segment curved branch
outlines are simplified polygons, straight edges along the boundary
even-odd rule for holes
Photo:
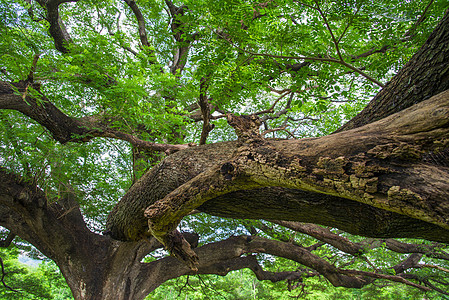
[[[424,291],[432,291],[432,289],[412,282],[400,276],[391,275],[383,274],[376,273],[363,271],[353,270],[340,270],[340,273],[343,274],[350,276],[358,276],[371,277],[377,279],[384,279],[396,282],[402,283],[407,285],[412,286]]]
[[[2,275],[0,280],[4,287],[10,290],[11,291],[15,292],[19,292],[19,291],[12,288],[6,284],[4,280],[5,276],[6,275],[4,265],[3,260],[0,256],[0,263]]]
[[[406,279],[409,279],[418,281],[424,283],[425,285],[438,292],[445,295],[449,295],[449,293],[447,290],[443,290],[431,283],[429,278],[422,278],[422,277],[415,274],[405,274],[402,276]],[[444,285],[448,285],[443,283],[436,281],[438,280],[434,280],[432,281],[437,282]]]
[[[422,244],[413,244],[401,242],[393,239],[371,239],[357,243],[354,243],[345,237],[339,235],[332,232],[328,229],[314,224],[288,221],[270,220],[271,222],[301,233],[306,234],[315,238],[320,241],[324,242],[346,253],[353,255],[361,255],[369,249],[380,247],[384,244],[390,250],[397,253],[406,253],[423,254],[428,257],[446,260],[449,260],[449,254],[439,249],[440,245],[436,243],[432,245]]]
[[[320,241],[327,243],[344,252],[353,255],[359,255],[363,253],[365,249],[362,245],[351,242],[350,240],[337,234],[331,232],[329,229],[313,224],[304,223],[288,221],[270,220],[270,222],[277,224],[295,231],[303,233],[313,237]]]
[[[132,10],[137,19],[138,23],[138,29],[139,35],[142,45],[146,47],[150,47],[151,46],[149,42],[148,41],[147,35],[145,27],[145,21],[143,16],[140,10],[135,1],[131,0],[124,0],[126,3]]]
[[[261,270],[255,258],[240,256],[250,253],[264,253],[286,258],[292,260],[317,271],[327,279],[335,286],[341,286],[355,288],[360,288],[373,281],[360,277],[348,276],[339,272],[341,271],[328,262],[318,256],[311,253],[304,248],[291,244],[258,237],[242,236],[231,237],[223,241],[209,244],[196,249],[195,250],[199,258],[198,270],[197,273],[204,274],[211,274],[226,275],[229,271],[244,268],[249,268],[253,270],[259,278],[270,280],[280,280],[298,278],[299,272],[272,273]],[[165,273],[158,276],[165,276],[164,281],[169,279],[188,274],[195,274],[195,272],[189,269],[179,261],[170,257],[155,261],[150,263],[143,267],[141,275],[145,280],[147,284],[152,285],[152,280],[150,270],[165,268]]]
[[[50,25],[49,28],[49,32],[53,39],[55,44],[55,48],[59,51],[63,53],[68,53],[67,45],[71,43],[71,38],[62,21],[59,15],[59,5],[63,3],[70,2],[77,2],[80,0],[52,0],[48,1],[42,0],[36,0],[47,11],[46,18]]]
[[[437,248],[441,247],[437,244],[430,245],[424,244],[413,244],[401,242],[397,241],[393,239],[387,239],[383,241],[389,249],[395,252],[400,253],[418,253],[426,255],[428,257],[446,260],[449,260],[449,254]]]
[[[39,84],[33,84],[23,81],[16,83],[9,83],[0,81],[0,109],[10,109],[18,111],[36,121],[50,131],[54,139],[63,144],[69,142],[75,142],[82,143],[87,142],[96,137],[106,137],[123,140],[128,142],[135,146],[156,151],[161,151],[169,154],[193,146],[193,144],[178,145],[166,144],[160,144],[142,140],[130,134],[122,132],[112,129],[100,119],[95,117],[87,117],[79,119],[69,117],[55,106],[41,93]],[[39,99],[34,98],[29,95],[29,89],[33,89],[39,93]]]

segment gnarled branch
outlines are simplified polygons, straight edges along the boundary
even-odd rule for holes
[[[87,142],[96,137],[106,137],[123,140],[128,142],[135,146],[156,151],[161,151],[169,154],[193,146],[193,144],[177,145],[156,143],[142,140],[128,133],[123,132],[110,128],[107,123],[96,117],[72,118],[65,114],[49,101],[40,91],[40,85],[22,81],[17,83],[0,82],[0,109],[12,109],[20,112],[34,120],[49,130],[55,140],[59,141],[63,144],[69,142],[76,142],[80,143]],[[31,87],[40,93],[40,99],[36,99],[30,96],[27,92]]]

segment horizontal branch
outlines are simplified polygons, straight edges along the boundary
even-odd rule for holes
[[[353,270],[340,270],[340,273],[343,274],[350,276],[361,276],[370,277],[378,279],[383,279],[401,283],[417,288],[424,291],[432,291],[432,289],[412,282],[400,276],[391,275],[383,274],[376,273],[363,271]]]
[[[313,275],[323,275],[332,285],[353,288],[360,288],[371,283],[376,279],[384,279],[408,285],[427,291],[431,289],[409,281],[397,275],[389,275],[353,270],[338,269],[330,263],[302,247],[287,243],[254,236],[236,236],[200,247],[195,250],[199,258],[198,274],[207,274],[226,275],[229,271],[247,268],[251,269],[259,280],[269,280],[273,282],[284,280],[300,280],[306,274],[304,270],[296,271],[272,272],[265,271],[259,264],[256,257],[248,254],[255,253],[264,253],[292,260],[308,267],[307,272],[314,270]],[[142,269],[141,277],[155,290],[154,282],[163,282],[169,279],[194,273],[179,261],[171,257],[167,257],[147,264]],[[147,271],[163,268],[166,272],[162,274],[152,274]],[[154,280],[153,276],[163,276],[158,280]]]
[[[370,249],[385,246],[388,250],[398,253],[412,253],[423,254],[429,257],[438,259],[449,260],[449,254],[441,250],[439,243],[433,243],[432,245],[424,244],[415,244],[400,242],[393,239],[370,239],[356,243],[352,242],[347,238],[334,233],[328,229],[314,224],[288,221],[270,220],[271,222],[301,233],[306,234],[315,238],[320,241],[327,243],[344,252],[353,255],[360,255]]]
[[[230,44],[240,51],[247,53],[253,56],[258,56],[275,58],[280,59],[288,59],[299,60],[310,61],[329,62],[339,64],[344,66],[361,75],[370,81],[376,84],[381,87],[385,86],[384,84],[352,65],[342,60],[337,59],[333,58],[319,57],[295,56],[273,55],[274,54],[259,53],[246,50],[241,48],[237,46],[232,42],[228,41]]]
[[[183,144],[177,145],[156,143],[142,140],[130,134],[110,128],[107,123],[100,118],[93,116],[82,118],[73,118],[68,116],[51,103],[47,97],[40,92],[41,88],[39,84],[31,84],[24,81],[16,83],[0,82],[0,109],[9,109],[18,111],[34,120],[47,129],[52,135],[55,140],[63,144],[69,142],[74,142],[81,143],[88,142],[96,137],[107,137],[126,141],[135,146],[156,151],[166,152],[168,154],[193,146],[193,144]],[[39,99],[32,97],[29,92],[31,88],[39,93]]]
[[[352,242],[348,239],[337,234],[333,233],[328,229],[314,224],[303,223],[297,222],[287,221],[269,220],[272,222],[295,231],[303,233],[313,237],[320,241],[327,243],[344,252],[353,255],[359,255],[364,252],[364,248],[360,245]]]

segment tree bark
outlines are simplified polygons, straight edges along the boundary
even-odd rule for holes
[[[203,246],[195,250],[200,260],[197,272],[194,272],[173,257],[168,257],[148,263],[141,262],[145,255],[163,246],[153,238],[136,242],[122,242],[90,232],[86,227],[76,203],[67,195],[58,203],[49,204],[43,192],[36,187],[17,176],[0,169],[0,225],[8,228],[37,247],[42,253],[56,262],[66,279],[75,299],[84,299],[95,300],[99,299],[114,300],[142,299],[161,284],[170,279],[185,275],[202,274],[212,274],[225,275],[233,270],[248,268],[254,271],[258,279],[276,281],[288,279],[300,280],[302,272],[265,272],[253,256],[246,256],[247,254],[263,252],[288,258],[321,271],[324,276],[337,286],[360,287],[370,282],[369,278],[346,276],[338,269],[325,260],[311,253],[307,249],[291,244],[257,237],[241,236]],[[190,244],[196,244],[198,237],[192,234],[183,234]]]
[[[449,207],[446,200],[449,193],[449,176],[447,172],[447,161],[442,159],[448,148],[449,90],[408,109],[384,119],[357,129],[320,138],[298,140],[268,141],[254,145],[240,145],[236,142],[201,146],[176,153],[168,157],[133,186],[110,215],[107,227],[114,238],[129,240],[137,240],[148,234],[144,217],[138,217],[138,212],[164,198],[174,217],[177,211],[170,199],[181,193],[185,197],[196,197],[195,193],[202,193],[197,203],[185,204],[189,207],[182,215],[197,207],[206,212],[228,217],[281,219],[311,222],[337,227],[351,233],[379,237],[419,237],[438,241],[449,242]],[[234,171],[228,181],[234,185],[231,189],[224,188],[222,192],[211,189],[210,177],[199,177],[215,167],[217,171],[208,175],[224,178],[218,186],[223,187],[229,174],[222,174],[223,167],[231,164]],[[179,216],[171,218],[164,214],[162,227],[179,222]],[[201,192],[203,185],[208,187],[206,192]],[[304,208],[313,208],[314,214]]]
[[[443,93],[429,101],[408,110],[402,110],[448,88],[449,53],[447,28],[449,24],[449,14],[447,13],[425,44],[406,66],[372,102],[370,112],[361,112],[363,121],[357,121],[357,125],[349,125],[343,129],[360,126],[399,111],[400,113],[362,128],[321,138],[287,141],[269,141],[246,147],[236,142],[207,145],[181,151],[169,157],[143,177],[124,197],[110,214],[107,224],[107,231],[115,238],[125,240],[136,240],[149,234],[141,210],[158,202],[159,209],[155,208],[148,214],[150,218],[160,218],[160,230],[168,232],[178,222],[180,217],[195,207],[212,214],[240,218],[261,218],[304,221],[337,227],[351,233],[376,237],[417,237],[448,242],[448,207],[445,200],[448,194],[447,176],[447,111],[448,93]],[[234,187],[213,192],[208,186],[212,175],[219,179],[225,164],[229,164],[235,174],[225,174],[232,179]],[[161,201],[164,197],[165,205],[175,217],[167,217],[168,211],[164,214]],[[182,193],[199,199],[180,199]],[[203,174],[213,168],[217,171],[208,177]],[[348,221],[348,214],[355,217],[360,222]],[[416,92],[412,93],[408,87],[411,83]],[[202,194],[194,196],[198,188]],[[226,179],[214,188],[226,183]],[[239,180],[247,181],[239,185]]]
[[[253,132],[238,141],[205,145],[180,151],[168,157],[137,181],[109,215],[106,232],[111,236],[99,235],[88,231],[73,195],[67,194],[57,203],[49,201],[44,193],[34,184],[28,182],[0,168],[0,224],[31,243],[59,266],[76,299],[142,299],[166,280],[195,272],[171,256],[149,263],[141,263],[145,255],[163,246],[148,233],[148,221],[143,212],[146,208],[151,227],[158,237],[164,237],[193,207],[210,214],[239,218],[273,219],[311,222],[340,228],[350,233],[374,237],[417,237],[449,243],[449,164],[447,158],[449,151],[448,22],[447,13],[442,22],[410,64],[381,92],[359,119],[343,129],[355,128],[325,137],[299,140],[263,140]],[[278,280],[301,277],[301,272],[265,273],[248,253],[266,253],[290,259],[317,271],[336,286],[358,288],[370,283],[376,278],[389,279],[416,286],[402,277],[350,270],[339,269],[300,246],[252,236],[241,236],[206,245],[194,250],[199,259],[197,273],[223,275],[232,270],[251,268],[260,279]],[[134,141],[137,146],[142,142],[122,133],[94,127],[88,120],[75,120],[65,115],[44,98],[42,104],[26,95],[29,84],[21,81],[16,86],[23,96],[15,95],[9,84],[0,81],[0,108],[18,110],[48,128],[60,142],[89,140],[94,136],[117,136]],[[395,269],[398,273],[416,265],[418,257],[427,249],[387,240],[387,247],[398,251],[422,253],[411,257]],[[61,51],[66,51],[61,33],[52,33]],[[185,148],[168,145],[160,149],[152,145],[155,150],[177,150]],[[340,245],[342,250],[353,251],[352,245]],[[434,253],[435,257],[447,259],[447,253]],[[184,235],[187,241],[192,245],[197,239]],[[50,1],[56,5],[66,1]],[[322,239],[329,238],[314,232]],[[446,91],[434,96],[436,91]]]

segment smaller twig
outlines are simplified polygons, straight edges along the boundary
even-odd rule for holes
[[[197,276],[201,282],[202,284],[200,285],[201,289],[203,292],[203,294],[207,297],[205,298],[209,298],[207,294],[208,294],[206,290],[205,291],[205,287],[207,287],[206,283],[203,280],[199,274],[197,274]]]
[[[380,82],[357,68],[349,64],[344,61],[333,58],[319,57],[294,56],[274,55],[272,54],[258,53],[246,50],[239,47],[230,41],[227,42],[240,51],[247,53],[254,56],[264,56],[273,58],[284,59],[306,60],[315,61],[328,62],[340,64],[354,71],[369,80],[383,88],[385,85]]]
[[[375,270],[375,273],[378,273],[379,271],[379,270],[374,264],[370,262],[368,258],[364,256],[361,256],[362,259]]]
[[[423,12],[420,17],[409,30],[405,33],[405,37],[410,37],[414,32],[419,25],[423,22],[426,17],[426,14],[431,5],[433,4],[434,0],[430,0],[428,4],[425,8]]]
[[[179,298],[181,294],[183,289],[186,287],[187,287],[187,286],[189,282],[189,276],[191,275],[187,275],[185,284],[179,289],[179,292],[177,298]]]
[[[315,1],[317,8],[318,11],[323,19],[324,22],[330,34],[336,49],[338,55],[341,61],[343,62],[344,60],[341,54],[339,46],[339,42],[337,41],[335,37],[328,21],[325,15],[319,6],[319,4],[317,0],[315,0]]]
[[[340,42],[345,34],[352,23],[353,19],[358,13],[361,7],[361,4],[357,9],[354,14],[348,22],[348,23],[344,30],[341,34],[337,41],[337,43],[341,43]]]
[[[307,4],[299,1],[297,0],[295,0],[293,1],[303,6],[305,6],[312,9],[317,10],[317,8],[312,6],[312,5]]]
[[[27,77],[27,81],[31,83],[33,83],[34,79],[34,74],[36,70],[36,66],[39,58],[40,56],[41,55],[36,53],[33,58],[32,65],[29,73]]]
[[[265,131],[261,134],[263,138],[266,134],[273,132],[282,131],[283,131],[290,135],[292,138],[297,139],[297,138],[293,133],[286,129],[287,126],[283,126],[281,127],[270,129]]]
[[[432,268],[437,269],[441,271],[449,273],[449,269],[441,267],[441,266],[425,264],[419,264],[418,267],[421,268]]]
[[[1,281],[4,287],[14,292],[20,293],[20,291],[14,289],[7,285],[4,280],[5,276],[6,275],[3,261],[1,257],[0,258],[0,262],[2,274]]]
[[[291,92],[293,91],[289,90],[283,94],[279,97],[278,98],[269,109],[264,110],[259,112],[256,112],[255,115],[259,115],[267,113],[273,113],[274,111],[274,109],[278,102],[282,99],[287,95],[293,93]]]
[[[354,259],[353,257],[350,261],[343,264],[338,267],[343,268],[344,268],[354,264],[356,261],[355,257]]]

